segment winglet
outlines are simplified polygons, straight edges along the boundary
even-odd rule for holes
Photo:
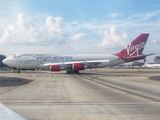
[[[12,110],[1,103],[0,104],[0,120],[28,120],[17,113]]]

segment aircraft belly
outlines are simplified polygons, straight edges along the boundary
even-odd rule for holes
[[[97,63],[97,67],[103,67],[112,66],[124,63],[125,62],[119,59],[113,59],[115,60],[110,60],[107,62],[102,62],[98,64]]]
[[[104,63],[102,63],[97,65],[97,67],[105,67],[110,66],[110,63],[108,62]]]

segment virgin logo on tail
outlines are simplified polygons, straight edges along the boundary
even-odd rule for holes
[[[132,45],[131,43],[126,47],[127,55],[131,56],[136,53],[136,55],[139,55],[138,51],[143,48],[145,47],[146,43],[144,42],[139,41],[141,42],[135,45]]]
[[[118,53],[117,54],[113,54],[120,57],[127,56],[136,56],[141,55],[146,44],[149,34],[148,33],[144,33],[142,34],[141,34],[129,44],[122,50]]]

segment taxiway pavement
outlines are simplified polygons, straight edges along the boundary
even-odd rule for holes
[[[52,119],[61,120],[67,120],[78,119],[85,120],[91,119],[95,120],[99,119],[104,120],[108,119],[115,120],[134,119],[141,120],[143,119],[148,120],[153,119],[158,120],[160,117],[160,79],[154,80],[149,79],[152,76],[160,76],[160,70],[154,70],[122,69],[98,69],[91,71],[87,70],[83,71],[79,75],[75,74],[67,74],[64,72],[59,72],[55,73],[43,71],[39,72],[27,71],[19,74],[15,73],[0,73],[0,76],[12,78],[15,77],[24,79],[30,81],[25,84],[20,85],[8,86],[0,86],[0,102],[2,103],[24,117],[30,120],[54,120]]]

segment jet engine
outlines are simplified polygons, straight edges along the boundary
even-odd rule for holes
[[[84,64],[82,63],[74,63],[72,67],[73,70],[84,70],[85,68]]]
[[[60,65],[50,65],[50,71],[56,71],[54,72],[59,71],[60,71],[61,68]]]

